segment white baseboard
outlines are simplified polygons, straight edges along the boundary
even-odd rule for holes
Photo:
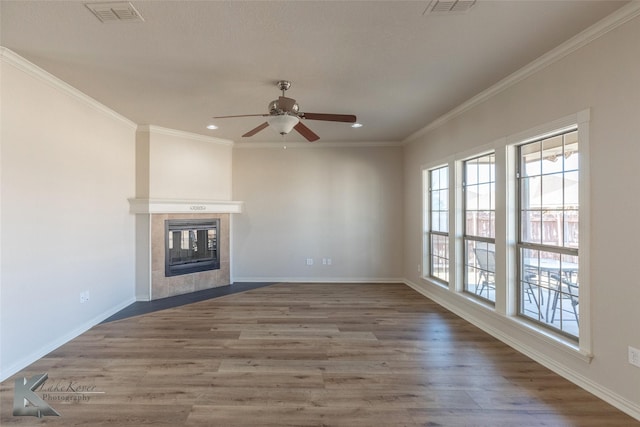
[[[336,277],[327,277],[323,278],[309,277],[233,277],[234,282],[271,282],[300,283],[405,283],[405,280],[401,278],[358,278],[350,277],[346,278]]]
[[[113,315],[136,301],[134,296],[109,309],[96,316],[64,335],[55,339],[39,349],[15,362],[9,366],[0,373],[0,382],[5,380],[64,344],[70,341]]]
[[[491,335],[499,340],[554,372],[636,419],[640,420],[640,405],[633,402],[571,369],[564,364],[559,363],[539,349],[524,342],[515,337],[495,328],[485,321],[462,309],[449,301],[444,300],[434,293],[422,286],[405,279],[404,283],[411,288]],[[577,355],[580,359],[583,356]]]

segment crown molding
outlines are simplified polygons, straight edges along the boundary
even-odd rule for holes
[[[622,7],[585,30],[561,44],[517,71],[448,112],[438,118],[426,126],[410,135],[402,141],[403,145],[413,142],[433,130],[502,92],[552,64],[558,61],[616,28],[640,15],[640,0],[634,0]]]
[[[22,57],[6,47],[0,46],[0,60],[5,63],[23,72],[74,98],[79,101],[105,115],[115,119],[134,129],[137,127],[137,124],[92,98],[36,65]]]
[[[231,140],[202,135],[189,132],[183,131],[151,125],[137,125],[137,131],[142,132],[154,133],[181,138],[224,145],[229,145],[233,146],[234,142]]]
[[[383,147],[401,147],[403,142],[397,141],[382,141],[360,142],[288,142],[284,141],[282,142],[244,142],[235,144],[233,148],[249,149],[262,148],[281,149],[285,148],[287,149],[294,148],[311,149],[334,148],[360,148]]]

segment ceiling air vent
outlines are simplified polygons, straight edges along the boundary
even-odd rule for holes
[[[428,6],[425,10],[423,14],[440,14],[463,13],[468,11],[476,2],[476,0],[432,0]]]
[[[117,22],[143,22],[144,20],[140,14],[130,2],[109,2],[107,3],[85,3],[86,7],[93,12],[93,13],[102,23]]]

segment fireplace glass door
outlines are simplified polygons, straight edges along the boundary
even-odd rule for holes
[[[218,245],[219,225],[219,219],[210,220],[165,220],[165,277],[211,270],[219,268],[219,249]]]

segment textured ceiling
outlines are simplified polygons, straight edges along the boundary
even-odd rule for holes
[[[430,1],[131,1],[146,21],[142,22],[101,23],[80,1],[11,1],[1,0],[0,5],[1,24],[0,43],[138,124],[149,124],[238,141],[278,141],[282,139],[269,128],[248,139],[240,136],[265,120],[260,117],[239,118],[214,121],[221,128],[211,131],[205,128],[212,116],[267,113],[267,104],[280,94],[274,83],[282,78],[293,81],[287,96],[297,99],[303,112],[356,114],[363,127],[353,130],[348,124],[313,121],[304,122],[321,136],[320,142],[351,142],[400,141],[467,100],[621,7],[627,2],[605,1],[479,1],[468,13],[444,15],[423,14]],[[294,131],[285,141],[304,141]]]

